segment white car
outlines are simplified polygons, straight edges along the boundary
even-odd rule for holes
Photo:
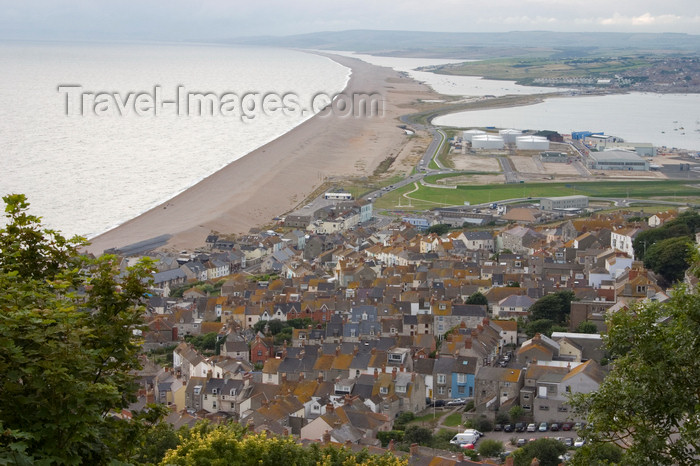
[[[527,432],[536,432],[537,430],[537,425],[534,423],[532,423],[527,426]]]
[[[583,439],[579,437],[574,442],[574,447],[578,448],[583,446],[585,443],[585,439]]]

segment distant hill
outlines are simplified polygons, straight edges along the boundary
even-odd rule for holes
[[[577,49],[631,49],[655,51],[677,51],[700,52],[700,36],[680,33],[608,33],[604,32],[586,33],[580,32],[516,31],[504,33],[465,33],[367,30],[350,30],[346,31],[323,32],[286,36],[240,37],[221,41],[226,43],[334,50],[348,50],[360,52],[390,55],[415,56],[428,52],[432,56],[456,57],[461,56],[467,57],[484,50],[499,49],[503,51],[526,48]]]

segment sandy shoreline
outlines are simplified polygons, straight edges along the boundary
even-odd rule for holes
[[[344,92],[348,96],[357,93],[381,93],[384,97],[384,115],[380,117],[345,117],[334,115],[313,117],[276,139],[235,161],[164,203],[92,239],[88,251],[98,254],[108,248],[124,246],[165,234],[173,235],[167,246],[174,249],[186,249],[203,245],[206,237],[212,231],[223,233],[245,233],[252,227],[261,225],[290,210],[316,189],[326,176],[356,176],[369,175],[382,160],[402,147],[408,139],[396,120],[401,115],[415,112],[416,99],[427,99],[436,95],[431,89],[389,68],[380,67],[352,58],[328,54],[327,56],[344,66],[351,68],[352,72]]]

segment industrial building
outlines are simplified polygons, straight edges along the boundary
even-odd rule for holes
[[[649,171],[649,162],[633,152],[617,150],[611,150],[600,152],[589,152],[589,168],[596,170],[604,170]]]
[[[570,196],[540,198],[540,208],[545,211],[562,210],[579,210],[588,207],[589,198],[587,196],[579,195],[574,195]]]
[[[550,145],[550,141],[545,137],[539,136],[527,135],[525,136],[520,136],[516,137],[516,145],[517,149],[522,150],[535,150],[544,151],[548,150]]]
[[[481,135],[486,134],[486,132],[482,130],[475,129],[471,129],[469,130],[463,131],[462,136],[463,140],[471,143],[472,141],[473,136]]]
[[[480,135],[476,135],[472,137],[472,148],[477,149],[503,149],[505,145],[502,137],[496,135],[490,134],[484,134]]]
[[[641,156],[656,156],[656,149],[652,143],[619,142],[604,141],[595,145],[596,150],[600,151],[609,150],[624,150],[633,151]]]
[[[507,144],[512,144],[516,143],[516,138],[522,135],[522,131],[513,129],[505,129],[499,131],[499,135],[503,138],[503,141]]]

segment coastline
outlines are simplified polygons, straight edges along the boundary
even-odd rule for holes
[[[430,98],[436,95],[430,88],[389,68],[372,65],[355,58],[319,53],[351,69],[350,77],[343,91],[344,95],[381,93],[384,98],[384,115],[380,117],[344,117],[337,115],[315,115],[281,136],[233,162],[165,202],[118,226],[91,239],[87,251],[98,255],[108,248],[121,247],[163,235],[172,235],[165,247],[173,249],[189,249],[203,245],[207,235],[212,232],[241,234],[289,211],[316,189],[326,177],[369,175],[376,166],[391,153],[398,152],[407,139],[397,118],[402,115],[415,112],[414,105],[418,99]]]

